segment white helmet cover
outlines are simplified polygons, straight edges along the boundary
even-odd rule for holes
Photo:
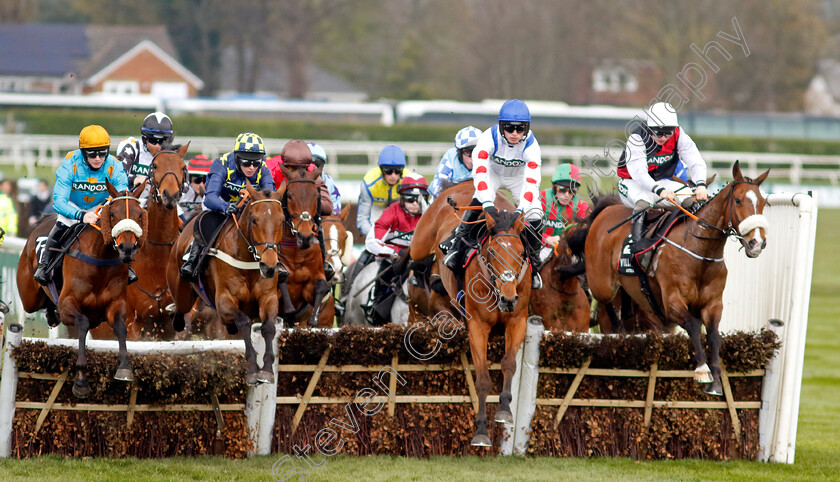
[[[646,112],[647,116],[647,125],[651,127],[675,127],[679,126],[676,111],[670,103],[662,102],[654,103]]]

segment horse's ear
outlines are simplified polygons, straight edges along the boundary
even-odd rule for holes
[[[734,163],[733,168],[732,172],[733,174],[733,178],[735,181],[739,181],[743,179],[743,176],[740,168],[739,161],[740,160],[736,160],[735,165]]]
[[[106,179],[106,188],[108,192],[112,198],[120,196],[119,195],[119,193],[110,181],[109,179]]]
[[[339,216],[343,223],[347,221],[346,220],[349,214],[351,206],[349,202],[344,205],[344,206],[341,210],[340,214]]]
[[[280,164],[279,167],[285,178],[285,179],[289,180],[292,179],[292,175],[294,171],[282,164]]]
[[[717,173],[716,175],[716,173],[706,179],[706,186],[710,186],[714,181],[716,178]]]
[[[759,186],[761,183],[765,181],[769,174],[770,170],[771,169],[768,169],[757,178],[753,181],[756,186]]]
[[[145,188],[147,183],[149,182],[149,178],[148,178],[143,182],[141,183],[137,186],[131,191],[131,196],[137,198],[141,195]]]
[[[492,232],[492,231],[496,224],[496,220],[490,214],[485,212],[484,214],[486,226],[488,230],[488,232]]]
[[[311,179],[314,180],[321,176],[323,169],[322,167],[316,167],[311,172],[309,171],[308,170],[305,176],[307,179]]]
[[[186,156],[190,143],[191,142],[188,142],[184,145],[183,145],[176,151],[182,159]]]
[[[246,185],[245,183],[246,190],[248,193],[251,199],[254,200],[257,198],[257,192],[248,180],[246,178]]]
[[[277,188],[276,190],[277,196],[275,197],[282,200],[285,195],[287,187],[287,184],[285,180]]]
[[[100,214],[99,223],[105,245],[108,246],[112,244],[114,240],[111,233],[112,232],[112,228],[110,220],[110,212],[112,205],[108,204],[103,206],[99,214]]]

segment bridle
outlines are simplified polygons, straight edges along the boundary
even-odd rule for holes
[[[166,150],[167,151],[162,150],[154,155],[150,164],[148,179],[151,186],[151,190],[150,195],[155,202],[162,202],[161,195],[159,189],[159,184],[156,180],[154,175],[155,171],[155,160],[157,156],[163,153],[174,153],[179,156],[183,164],[183,160],[176,151]],[[182,194],[186,192],[189,187],[188,181],[188,170],[185,163],[182,168],[182,180],[178,180],[176,172],[171,170],[165,171],[160,181],[160,184],[170,174],[174,176],[176,180],[181,186],[180,191]]]
[[[330,257],[339,256],[341,249],[340,247],[342,244],[338,238],[332,238],[327,236],[327,230],[328,229],[324,228],[324,241],[326,245],[325,247],[327,256]],[[341,225],[344,223],[338,219],[334,219],[324,218],[322,220],[322,224],[331,223]],[[329,247],[330,241],[336,241],[338,248]]]
[[[243,239],[248,245],[248,250],[252,255],[256,261],[260,261],[262,256],[270,249],[274,251],[280,258],[280,249],[281,243],[263,242],[253,242],[252,224],[248,222],[248,236],[246,237],[241,228],[235,215],[234,214],[233,218],[237,227],[237,231]],[[253,205],[266,202],[272,202],[280,204],[285,211],[285,205],[279,200],[271,198],[265,198],[267,199],[253,200],[248,203],[248,209],[250,210]],[[257,248],[264,245],[264,248],[258,254]]]
[[[125,219],[119,221],[116,225],[112,227],[112,232],[110,233],[113,239],[114,249],[118,249],[120,243],[123,236],[126,232],[133,232],[139,240],[142,235],[142,228],[140,228],[140,233],[135,232],[131,225],[131,223],[137,226],[137,222],[130,218],[129,205],[129,201],[137,202],[139,207],[142,207],[140,199],[126,194],[126,195],[119,196],[110,200],[109,204],[116,206],[116,201],[125,200],[126,215]],[[131,222],[124,225],[125,229],[118,232],[116,231],[119,225],[125,221]]]
[[[497,293],[501,290],[497,286],[497,280],[501,280],[502,284],[515,283],[515,286],[518,286],[527,271],[529,264],[527,260],[522,263],[518,274],[509,269],[503,271],[497,276],[496,271],[491,263],[488,267],[489,263],[483,255],[479,257],[479,265],[483,274],[490,279],[494,291]],[[490,235],[488,239],[488,247],[484,249],[490,249],[490,244],[493,239],[501,237],[512,237],[521,240],[520,235],[512,233],[504,232],[493,235]],[[506,246],[511,246],[505,241],[499,241]],[[519,261],[523,261],[520,256]],[[492,252],[489,254],[492,256]]]
[[[284,194],[282,204],[284,212],[285,220],[293,236],[298,234],[300,226],[305,222],[313,222],[313,230],[317,229],[315,225],[314,226],[315,217],[306,210],[295,216],[291,216],[288,207],[287,196],[288,198],[288,188]],[[293,180],[286,180],[287,185],[289,184],[302,182],[316,184],[315,180],[309,179],[297,179]],[[320,209],[320,194],[316,192],[319,207]],[[295,226],[295,220],[299,218],[299,222]]]
[[[751,179],[745,178],[744,180],[734,181],[727,185],[730,189],[728,190],[727,197],[725,204],[728,208],[726,227],[721,228],[707,222],[700,217],[700,211],[710,203],[716,196],[714,196],[704,203],[697,212],[697,222],[701,227],[710,229],[718,232],[721,236],[707,237],[700,236],[692,233],[690,234],[697,239],[710,240],[722,240],[731,237],[743,242],[744,238],[739,229],[734,226],[732,221],[734,214],[735,203],[733,201],[735,187],[741,184],[745,184],[754,185]],[[742,222],[739,227],[744,223]]]

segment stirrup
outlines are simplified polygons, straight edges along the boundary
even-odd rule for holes
[[[540,289],[544,286],[543,285],[542,279],[539,273],[539,272],[534,271],[536,272],[533,272],[532,281],[532,289]]]
[[[41,285],[45,286],[50,283],[49,275],[47,272],[46,266],[42,266],[39,264],[35,271],[33,275],[33,279]]]
[[[128,278],[127,285],[130,285],[138,280],[138,277],[136,273],[130,265],[128,268]]]
[[[280,265],[277,269],[278,283],[278,285],[283,283],[286,282],[289,276],[289,271]]]
[[[196,281],[195,268],[190,265],[189,261],[183,264],[180,269],[179,272],[181,278],[186,281]]]
[[[335,270],[332,265],[331,263],[330,263],[325,260],[324,263],[324,269],[326,281],[330,281],[335,275]]]
[[[445,256],[442,261],[444,265],[448,268],[453,271],[457,269],[459,264],[457,259],[459,255],[458,250],[451,250]]]

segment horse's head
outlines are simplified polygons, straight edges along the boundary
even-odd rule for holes
[[[727,198],[725,209],[726,215],[729,220],[729,228],[735,230],[741,243],[745,249],[747,257],[754,258],[758,256],[766,245],[766,231],[769,225],[767,218],[762,214],[766,201],[759,189],[760,184],[766,179],[769,173],[769,169],[753,180],[742,175],[738,160],[733,167],[733,178]]]
[[[315,219],[319,211],[319,203],[320,195],[316,180],[321,175],[321,168],[308,172],[304,167],[287,167],[281,165],[281,169],[286,179],[286,191],[284,199],[284,207],[286,211],[286,221],[291,233],[295,238],[299,249],[306,249],[318,242],[316,235],[317,231]]]
[[[529,286],[531,281],[527,275],[529,264],[521,237],[522,231],[528,226],[521,214],[501,211],[494,218],[487,215],[485,221],[490,237],[484,251],[485,261],[491,283],[498,295],[498,307],[501,312],[513,312],[519,300],[519,285],[524,282]]]
[[[162,150],[155,155],[150,165],[148,178],[151,186],[151,198],[156,202],[161,202],[166,209],[175,209],[182,194],[188,186],[188,171],[183,159],[189,147],[189,142],[176,150]]]
[[[246,188],[250,200],[241,217],[240,229],[244,230],[250,244],[249,249],[254,257],[259,261],[260,275],[265,278],[272,278],[277,271],[279,263],[279,249],[282,238],[284,218],[282,201],[286,188],[285,184],[281,184],[279,191],[258,191],[246,180]]]
[[[346,230],[345,223],[350,207],[349,203],[344,206],[339,215],[333,215],[323,218],[322,223],[322,227],[324,234],[325,249],[329,260],[336,272],[340,272],[344,266],[349,266],[351,263],[353,240],[353,235]]]
[[[144,242],[146,236],[148,221],[146,210],[141,207],[139,197],[146,185],[141,184],[132,191],[118,192],[110,182],[106,181],[106,186],[112,200],[103,207],[100,213],[100,226],[105,246],[113,245],[118,252],[122,262],[129,262],[133,260],[137,252]]]

